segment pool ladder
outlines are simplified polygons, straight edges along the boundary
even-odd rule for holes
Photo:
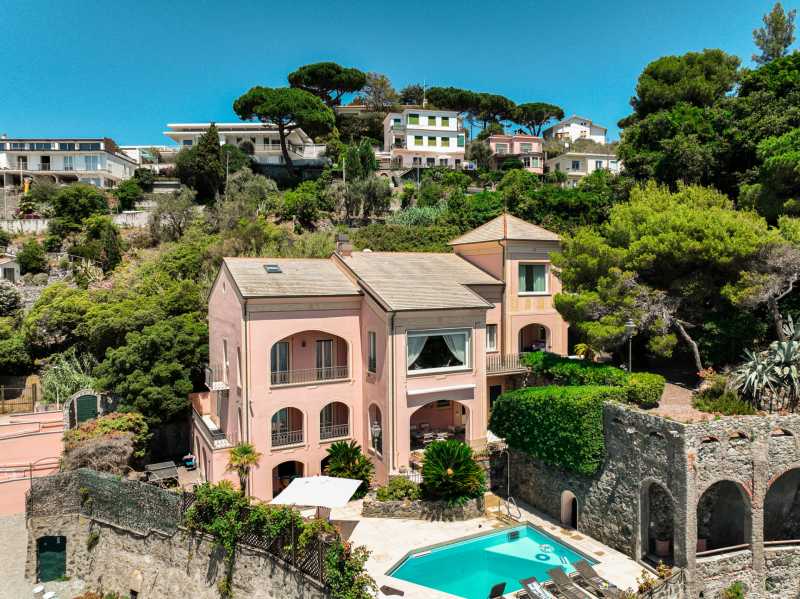
[[[504,503],[508,517],[520,521],[522,517],[521,511],[518,506],[515,500],[512,496],[508,496]],[[512,514],[512,505],[517,514]]]

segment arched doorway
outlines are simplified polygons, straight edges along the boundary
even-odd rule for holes
[[[523,353],[543,350],[548,352],[551,346],[548,329],[544,326],[539,324],[533,323],[526,326],[519,330],[518,347],[519,353]]]
[[[283,408],[274,413],[271,419],[271,447],[279,447],[304,443],[304,429],[303,414],[299,409],[292,407],[287,408]]]
[[[347,405],[341,402],[331,402],[323,407],[320,413],[320,440],[327,440],[346,437],[350,435],[349,428],[349,409]]]
[[[438,440],[451,439],[466,441],[466,433],[468,422],[468,409],[461,403],[451,400],[434,400],[420,407],[411,415],[409,428],[410,434],[410,446],[412,451],[421,450],[429,444]]]
[[[37,539],[37,581],[42,582],[47,582],[63,578],[66,574],[66,537],[62,536],[45,536]]]
[[[702,552],[742,546],[750,543],[751,522],[751,511],[749,498],[740,484],[724,479],[713,484],[702,494],[697,505],[697,553]]]
[[[578,526],[578,502],[576,496],[571,491],[567,490],[562,492],[561,501],[561,522],[563,526],[569,527],[577,530]]]
[[[272,481],[273,497],[276,497],[282,491],[295,479],[304,475],[304,463],[297,461],[286,461],[275,466],[272,471]]]
[[[764,541],[788,541],[800,539],[800,467],[785,472],[772,483],[767,492],[764,504]]]
[[[668,491],[660,483],[652,482],[643,486],[641,496],[642,552],[643,558],[657,565],[660,560],[670,565],[674,562],[674,502]]]

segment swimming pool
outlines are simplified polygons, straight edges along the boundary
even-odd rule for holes
[[[505,593],[515,592],[521,588],[519,580],[534,576],[541,582],[549,580],[547,571],[555,567],[561,567],[568,574],[575,571],[571,564],[581,559],[593,564],[597,562],[560,543],[554,538],[531,526],[523,525],[410,553],[401,563],[388,572],[390,576],[468,599],[486,599],[492,586],[500,582],[506,582]]]

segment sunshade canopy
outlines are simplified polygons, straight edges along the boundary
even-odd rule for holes
[[[289,505],[312,506],[332,508],[345,506],[349,501],[363,482],[359,480],[322,476],[296,478],[277,496],[270,502],[274,504]]]

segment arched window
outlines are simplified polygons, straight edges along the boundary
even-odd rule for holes
[[[674,547],[674,502],[665,488],[657,482],[651,482],[642,488],[641,501],[642,545],[642,557],[657,565],[660,559],[672,564]]]
[[[299,409],[291,407],[279,410],[272,416],[271,423],[271,443],[272,447],[278,447],[303,443],[304,439],[303,422],[303,414]]]
[[[320,440],[326,440],[345,437],[349,436],[349,410],[346,404],[339,402],[331,402],[323,407],[320,413]]]
[[[768,489],[764,504],[764,540],[768,542],[785,541],[791,541],[796,540],[800,545],[800,502],[800,468],[787,471],[775,480]]]
[[[697,553],[730,548],[735,549],[750,543],[751,521],[751,511],[749,499],[740,484],[727,480],[723,480],[713,484],[702,494],[697,505]]]

